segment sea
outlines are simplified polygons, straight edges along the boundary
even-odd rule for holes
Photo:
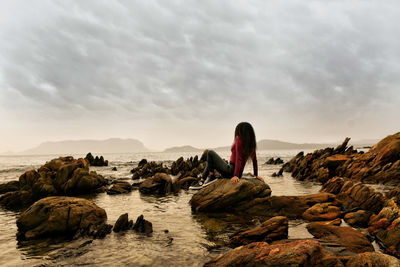
[[[7,210],[0,207],[0,266],[160,266],[201,266],[210,259],[230,250],[226,243],[230,234],[252,224],[256,225],[261,222],[251,218],[247,220],[230,218],[229,222],[216,219],[205,218],[204,215],[192,213],[189,202],[194,192],[182,190],[178,193],[165,196],[153,196],[143,195],[136,190],[128,194],[110,195],[104,193],[81,196],[91,200],[106,211],[109,224],[114,224],[121,214],[128,213],[130,219],[134,220],[143,213],[145,219],[152,222],[154,232],[150,235],[139,234],[133,231],[128,231],[121,233],[112,233],[103,239],[80,238],[76,240],[47,240],[19,243],[16,239],[17,228],[16,221],[20,213]],[[276,151],[257,151],[259,170],[259,174],[271,188],[273,195],[303,195],[317,193],[321,187],[318,183],[297,181],[287,172],[281,177],[272,177],[272,173],[277,172],[282,165],[269,165],[263,164],[271,157],[279,157],[286,162],[298,153],[298,150],[278,150]],[[104,158],[110,162],[108,167],[91,167],[91,169],[107,178],[131,180],[130,170],[137,166],[139,161],[144,158],[150,161],[157,161],[169,166],[180,157],[188,158],[196,155],[196,152],[174,153],[147,153],[103,154]],[[43,155],[13,156],[0,156],[0,183],[16,180],[27,170],[36,169],[48,161],[63,155]],[[289,238],[313,238],[305,229],[305,222],[301,220],[292,220],[289,224]],[[218,153],[225,159],[229,159],[230,151]],[[253,172],[251,164],[247,164],[244,173]],[[84,154],[76,154],[75,158],[84,157]],[[113,167],[117,167],[117,171],[112,171]]]

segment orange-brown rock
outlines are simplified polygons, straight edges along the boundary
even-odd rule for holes
[[[288,221],[287,217],[281,216],[276,216],[266,221],[259,226],[243,232],[237,234],[231,238],[231,243],[234,245],[245,245],[254,242],[262,241],[269,242],[276,240],[288,238]]]
[[[361,233],[354,229],[350,227],[343,227],[330,225],[326,225],[316,222],[312,222],[307,225],[307,229],[314,237],[318,238],[332,242],[337,243],[345,247],[349,250],[356,253],[369,252],[374,251],[373,247],[369,240]]]
[[[35,201],[48,196],[59,195],[63,195],[70,196],[90,193],[99,188],[105,184],[105,179],[100,175],[94,172],[90,172],[88,162],[84,159],[75,159],[72,157],[59,157],[48,162],[42,166],[37,170],[29,170],[19,177],[19,184],[20,188],[18,191],[10,192],[0,197],[0,204],[8,208],[20,208],[27,204],[31,204]]]
[[[324,183],[331,178],[337,176],[349,178],[361,181],[388,183],[400,183],[400,133],[396,133],[385,138],[365,153],[359,153],[351,147],[347,148],[348,138],[339,146],[335,149],[329,148],[318,150],[308,154],[300,153],[283,166],[283,170],[291,172],[293,177],[300,180],[314,180]]]
[[[370,217],[372,214],[371,212],[364,210],[357,210],[359,211],[347,213],[344,217],[345,222],[352,226],[363,227],[367,227]]]
[[[378,252],[366,252],[350,257],[346,264],[346,267],[358,267],[362,266],[375,267],[400,267],[400,261],[396,258],[392,256]]]
[[[265,242],[257,242],[244,246],[238,247],[223,255],[217,257],[203,265],[208,267],[215,266],[264,266],[286,266],[299,267],[324,266],[321,259],[324,257],[324,253],[319,242],[314,240],[301,240],[288,243],[269,245]]]
[[[335,206],[328,202],[329,203],[320,203],[316,204],[305,211],[302,215],[303,219],[310,221],[330,221],[340,217],[341,213],[341,211],[339,207]]]
[[[76,237],[85,234],[89,234],[97,227],[103,224],[107,218],[106,212],[91,201],[82,198],[66,197],[47,197],[36,202],[20,215],[17,221],[18,233],[18,238],[23,240],[35,239],[43,237],[61,236],[70,237]]]
[[[144,194],[149,194],[164,195],[169,193],[172,192],[172,181],[171,176],[165,173],[157,173],[151,178],[149,178],[142,182],[139,187],[139,191]]]

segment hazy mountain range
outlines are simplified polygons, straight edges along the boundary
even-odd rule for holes
[[[140,141],[133,139],[127,139],[111,138],[113,139],[101,140],[72,140],[52,142],[45,142],[34,148],[17,153],[26,155],[39,154],[85,154],[89,152],[94,153],[122,153],[141,152],[145,152],[150,151]]]
[[[0,153],[4,155],[16,154],[23,155],[34,155],[57,154],[85,154],[89,152],[98,154],[109,153],[126,153],[147,152],[150,150],[145,147],[143,143],[135,139],[127,139],[111,138],[113,139],[101,140],[73,140],[50,142],[45,142],[34,148],[16,153],[8,152]],[[276,140],[264,139],[257,142],[258,150],[274,150],[295,149],[299,150],[314,149],[337,146],[340,142],[332,143],[293,143]],[[188,145],[184,146],[176,146],[165,149],[163,152],[175,153],[184,152],[201,152],[206,148],[198,148]],[[368,139],[370,140],[350,141],[350,145],[354,145],[355,148],[375,145],[379,140]],[[210,148],[219,151],[225,151],[230,149],[230,146],[222,146],[224,147]]]

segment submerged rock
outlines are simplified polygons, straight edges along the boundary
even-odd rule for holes
[[[192,196],[190,203],[193,210],[197,211],[214,212],[222,211],[231,212],[239,209],[244,202],[248,202],[256,198],[263,198],[271,195],[271,190],[268,185],[256,179],[241,178],[239,182],[233,183],[228,179],[219,179],[212,184],[200,190]]]
[[[323,266],[322,259],[324,255],[321,245],[318,241],[310,240],[301,240],[288,243],[272,245],[269,245],[265,242],[257,242],[244,246],[238,247],[223,255],[217,257],[203,265],[208,267],[215,266],[285,266],[293,266],[291,267],[300,266],[304,267],[319,266]]]
[[[163,173],[157,173],[151,178],[149,178],[144,181],[139,185],[139,189],[140,193],[145,194],[149,194],[164,195],[169,193],[172,192],[172,181],[171,177],[167,174]]]
[[[107,217],[105,210],[88,200],[80,198],[68,197],[47,197],[36,202],[20,215],[17,221],[18,233],[17,237],[21,240],[38,239],[36,238],[56,236],[75,237],[91,233],[95,229],[100,226],[106,221]]]
[[[356,253],[369,252],[375,251],[373,247],[369,240],[361,233],[354,229],[350,227],[343,227],[331,225],[322,224],[317,222],[312,222],[307,225],[307,230],[314,236],[321,239],[337,243],[344,246],[349,250]]]
[[[266,221],[259,226],[254,228],[237,234],[231,238],[231,243],[235,245],[245,245],[254,242],[262,241],[269,242],[276,240],[284,239],[288,237],[288,221],[287,217],[281,216],[276,216]]]
[[[23,207],[31,204],[35,201],[44,197],[58,195],[71,196],[90,193],[103,186],[106,182],[104,178],[95,172],[89,172],[89,167],[88,162],[84,159],[75,159],[72,157],[59,157],[61,158],[51,160],[42,166],[37,170],[31,170],[26,172],[20,176],[19,181],[20,188],[18,191],[10,192],[0,197],[0,204],[11,209]]]
[[[285,162],[280,158],[279,157],[275,159],[273,157],[271,158],[267,161],[266,160],[265,164],[272,165],[277,165],[282,164]]]

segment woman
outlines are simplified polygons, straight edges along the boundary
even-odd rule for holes
[[[207,153],[207,162],[201,180],[195,185],[190,187],[190,189],[200,189],[216,181],[217,180],[213,172],[216,170],[225,178],[231,178],[231,182],[234,183],[239,182],[239,180],[242,175],[246,162],[252,158],[254,175],[261,181],[264,182],[262,178],[258,176],[258,169],[256,153],[256,140],[254,130],[250,123],[246,122],[241,122],[236,127],[234,135],[234,143],[231,148],[231,153],[230,162],[228,165],[214,150],[209,150]]]

